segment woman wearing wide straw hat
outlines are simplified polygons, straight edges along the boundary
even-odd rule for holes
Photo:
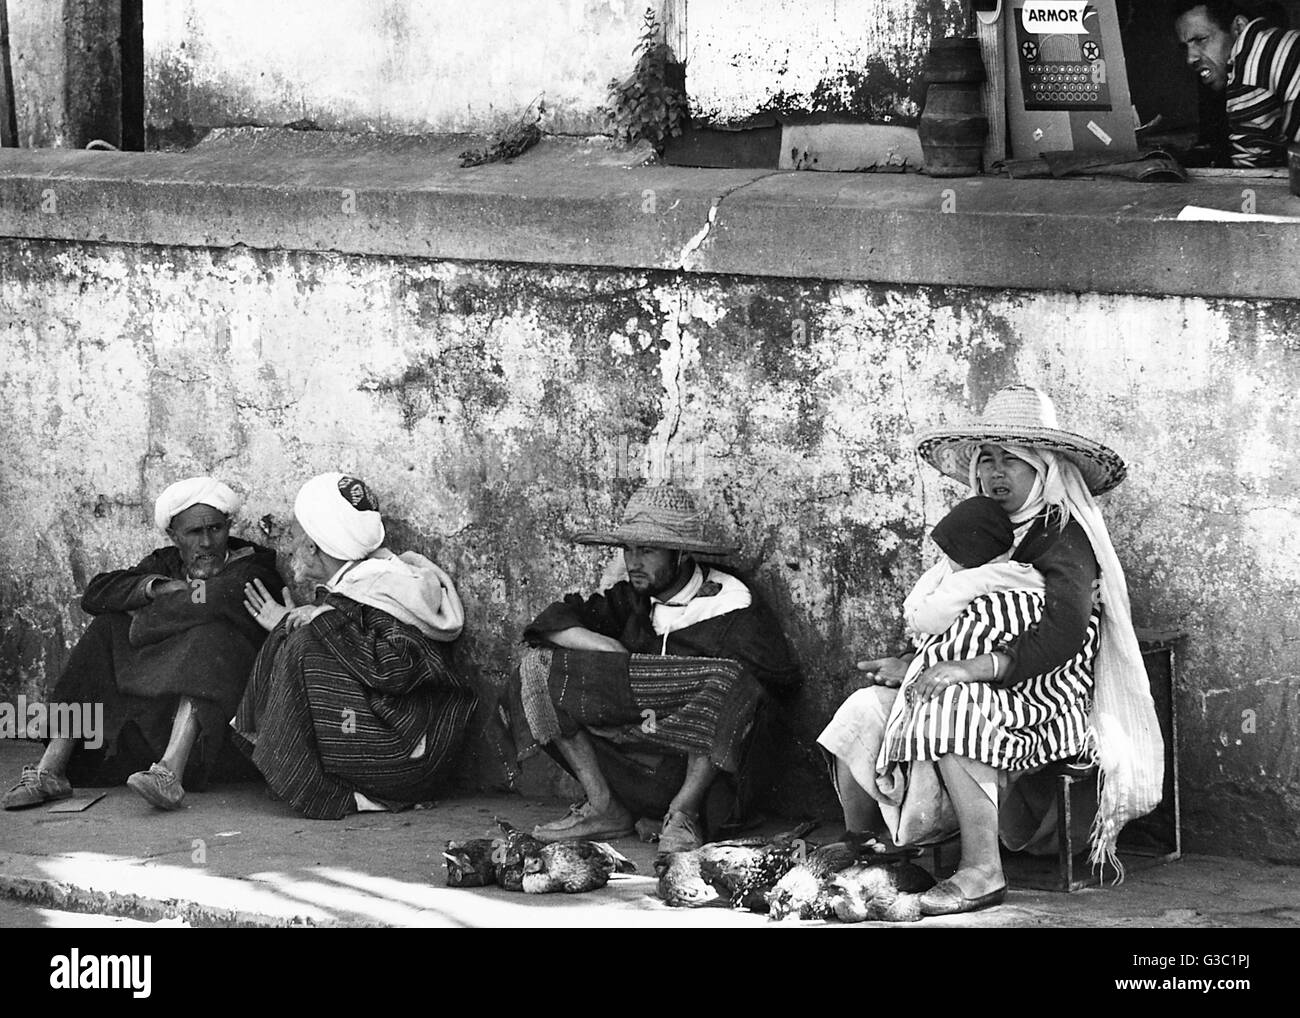
[[[1049,396],[1019,384],[999,391],[989,400],[982,418],[971,426],[933,428],[916,436],[917,453],[943,473],[969,484],[974,494],[990,496],[1008,515],[1015,531],[1014,560],[1032,564],[1046,579],[1045,606],[1038,624],[991,652],[962,661],[942,661],[907,679],[914,700],[929,704],[934,723],[921,747],[888,747],[893,761],[935,759],[962,838],[958,872],[922,897],[923,914],[936,915],[970,911],[1000,902],[1006,893],[999,851],[999,792],[1012,776],[999,752],[1007,728],[1034,736],[1030,692],[1055,676],[1069,675],[1070,683],[1048,683],[1048,696],[1091,699],[1058,705],[1079,719],[1078,739],[1044,738],[1030,768],[1076,754],[1081,747],[1100,764],[1100,801],[1092,832],[1093,862],[1115,862],[1115,841],[1123,824],[1154,809],[1162,795],[1163,747],[1131,618],[1126,581],[1095,497],[1123,481],[1127,469],[1118,455],[1100,443],[1059,427]],[[882,735],[909,662],[896,657],[859,662],[871,683],[844,704],[818,740],[832,757],[832,769],[849,832],[884,833],[880,804],[895,805],[879,767]],[[953,731],[963,732],[962,753],[954,751]]]

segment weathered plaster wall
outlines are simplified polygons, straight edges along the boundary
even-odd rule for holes
[[[966,31],[961,0],[716,0],[687,2],[685,8],[687,88],[692,116],[718,122],[738,122],[765,110],[791,114],[846,113],[883,122],[915,123],[923,87],[921,75],[931,41]]]
[[[19,146],[28,147],[83,147],[95,138],[122,145],[121,35],[123,31],[120,4],[91,0],[25,0],[7,5]]]
[[[1188,846],[1295,860],[1300,799],[1300,590],[1300,469],[1293,456],[1300,387],[1300,305],[838,283],[261,252],[7,240],[0,245],[0,414],[0,494],[7,523],[0,542],[0,696],[41,696],[87,621],[75,604],[94,572],[135,560],[159,541],[149,528],[153,496],[173,478],[212,470],[248,494],[242,532],[283,545],[292,496],[301,480],[327,467],[359,472],[382,497],[394,544],[430,553],[456,576],[469,613],[462,660],[486,688],[503,681],[521,625],[557,591],[593,585],[609,560],[600,551],[570,546],[566,533],[613,519],[631,485],[656,469],[703,488],[711,514],[743,544],[739,558],[783,615],[807,670],[808,685],[792,708],[778,806],[832,805],[811,740],[842,695],[841,680],[857,657],[899,645],[898,605],[921,567],[922,534],[961,493],[915,460],[907,436],[933,421],[964,416],[1004,382],[1024,379],[1056,393],[1064,417],[1128,455],[1131,479],[1105,501],[1116,542],[1129,573],[1138,623],[1188,629],[1179,701]],[[496,752],[482,741],[466,767],[471,781],[501,781]],[[524,774],[524,788],[552,787],[550,764]]]
[[[144,0],[146,119],[152,129],[167,130],[174,119],[200,127],[253,121],[270,126],[308,119],[327,129],[410,133],[494,130],[515,119],[543,91],[548,107],[546,129],[559,133],[598,133],[605,129],[601,111],[610,78],[629,74],[646,0],[568,0],[546,3],[488,0],[471,4],[402,0],[360,4],[346,0],[283,0],[274,4],[245,0],[215,4],[191,0]]]

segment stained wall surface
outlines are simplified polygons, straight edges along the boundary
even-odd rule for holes
[[[542,4],[495,0],[465,4],[404,0],[360,4],[343,0],[290,0],[273,4],[240,0],[215,5],[194,0],[144,0],[146,120],[153,129],[166,131],[174,120],[200,128],[248,122],[275,126],[307,119],[326,129],[403,133],[491,131],[513,121],[542,93],[549,108],[547,129],[556,133],[592,134],[605,130],[602,108],[609,79],[629,75],[647,3],[640,0],[567,0]]]
[[[970,417],[1000,385],[1023,380],[1054,393],[1064,421],[1122,451],[1132,467],[1128,481],[1103,501],[1141,625],[1186,629],[1178,691],[1187,847],[1297,860],[1293,834],[1300,811],[1300,596],[1300,466],[1293,455],[1300,387],[1300,308],[1293,302],[1012,291],[424,260],[273,250],[184,248],[9,239],[0,244],[0,414],[0,493],[7,523],[0,537],[0,696],[42,697],[87,621],[76,601],[94,573],[136,561],[163,539],[151,529],[152,500],[167,482],[199,472],[216,472],[248,497],[238,532],[284,548],[293,492],[312,473],[335,468],[364,476],[380,494],[393,545],[429,553],[455,576],[468,611],[461,661],[488,694],[500,687],[515,658],[521,626],[558,592],[593,587],[610,563],[603,551],[571,545],[572,531],[614,521],[629,490],[647,476],[670,476],[698,489],[713,521],[742,545],[736,560],[778,610],[807,672],[805,689],[786,709],[777,807],[830,809],[833,801],[813,739],[840,698],[854,660],[903,645],[898,605],[924,565],[924,533],[962,493],[914,457],[908,436],[930,423]],[[485,709],[464,767],[465,783],[500,786],[506,775]],[[550,763],[526,768],[519,787],[536,791],[563,787]]]

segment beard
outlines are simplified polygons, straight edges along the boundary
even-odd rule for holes
[[[219,574],[225,564],[227,558],[227,554],[216,555],[209,553],[196,553],[185,566],[186,575],[193,579],[202,579],[211,578]]]

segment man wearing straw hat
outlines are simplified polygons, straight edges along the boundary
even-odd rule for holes
[[[683,851],[699,846],[704,838],[702,807],[716,776],[740,770],[743,744],[764,691],[792,690],[800,682],[799,671],[775,619],[738,577],[694,556],[723,556],[734,547],[706,538],[702,516],[688,491],[665,484],[639,489],[629,501],[622,524],[611,532],[577,534],[578,543],[621,546],[628,578],[591,597],[572,594],[545,609],[524,631],[530,646],[511,691],[512,717],[521,760],[543,746],[556,751],[584,788],[588,800],[557,821],[537,827],[533,834],[544,841],[630,835],[636,819],[606,774],[591,733],[624,747],[686,756],[685,778],[667,803],[660,838],[660,851]]]

